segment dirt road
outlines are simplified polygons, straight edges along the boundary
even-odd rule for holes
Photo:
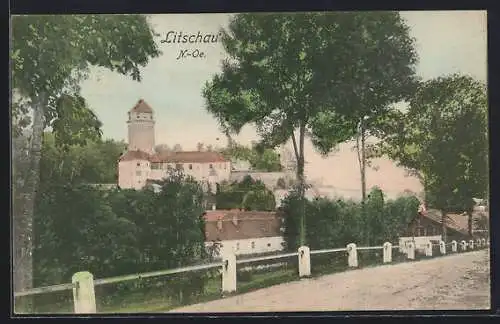
[[[278,285],[248,293],[200,304],[192,305],[174,310],[171,312],[254,312],[267,311],[271,312],[288,311],[383,310],[401,310],[436,309],[441,310],[474,309],[490,309],[490,274],[489,249],[470,252],[445,256],[428,260],[360,269]]]

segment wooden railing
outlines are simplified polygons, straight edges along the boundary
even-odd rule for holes
[[[86,271],[75,273],[72,278],[72,283],[41,287],[14,293],[14,297],[29,296],[73,289],[74,313],[81,314],[96,313],[95,286],[110,284],[139,279],[155,277],[216,268],[220,268],[222,275],[222,293],[236,293],[237,287],[236,265],[269,260],[275,260],[298,256],[298,278],[311,277],[311,265],[310,256],[320,254],[347,252],[347,263],[350,268],[358,268],[358,251],[383,250],[383,263],[392,263],[392,250],[400,248],[387,242],[381,246],[358,247],[353,243],[349,244],[344,248],[327,249],[310,251],[309,247],[305,246],[300,247],[297,252],[287,253],[242,259],[237,259],[233,253],[224,255],[221,262],[217,262],[172,269],[136,274],[99,279],[94,280],[93,275]],[[451,253],[463,252],[489,246],[489,240],[484,239],[457,242],[453,241],[446,243],[440,240],[439,247],[441,256],[447,254],[447,247],[451,247]],[[415,244],[411,241],[405,249],[406,259],[410,260],[415,259]],[[424,250],[425,256],[431,257],[433,253],[432,244],[429,240]]]

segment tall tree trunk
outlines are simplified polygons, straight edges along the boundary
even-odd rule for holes
[[[365,138],[365,130],[363,125],[362,123],[361,134],[361,153],[362,159],[361,177],[362,197],[362,198],[363,203],[366,199],[367,194],[366,193],[366,163]]]
[[[39,167],[41,156],[41,150],[43,137],[44,121],[44,108],[47,102],[45,95],[40,95],[33,103],[33,124],[31,138],[31,145],[29,154],[30,162],[30,167],[28,171],[27,178],[21,193],[23,198],[19,201],[22,205],[19,209],[20,213],[14,216],[14,256],[13,254],[14,290],[17,292],[33,288],[33,264],[32,260],[33,246],[33,225],[34,205],[39,183]],[[28,312],[32,312],[32,298],[24,297],[14,304],[15,311]]]
[[[364,118],[361,118],[359,122],[359,133],[356,139],[357,142],[356,147],[359,166],[360,170],[361,186],[361,199],[362,215],[364,222],[362,223],[366,224],[365,229],[365,243],[369,245],[370,243],[370,230],[369,222],[367,222],[367,216],[365,207],[366,195],[367,197],[366,190],[366,134],[364,122]]]
[[[292,137],[292,141],[297,162],[296,177],[297,177],[299,194],[300,200],[300,217],[299,238],[299,242],[301,246],[306,245],[306,231],[305,198],[305,185],[304,166],[305,162],[304,155],[305,125],[302,122],[299,128],[299,141],[298,146],[294,134]]]

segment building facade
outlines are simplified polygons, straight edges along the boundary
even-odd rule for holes
[[[154,128],[155,122],[152,108],[142,99],[128,112],[128,150],[120,158],[118,162],[118,187],[125,189],[142,189],[151,180],[161,180],[167,177],[170,170],[182,170],[185,175],[192,176],[195,180],[208,184],[209,188],[213,191],[218,183],[229,180],[231,172],[231,162],[227,160],[218,152],[209,152],[189,151],[156,153],[154,149],[155,143],[155,132]]]

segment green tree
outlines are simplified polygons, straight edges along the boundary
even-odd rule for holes
[[[114,213],[106,197],[107,192],[84,186],[61,184],[56,183],[47,187],[37,198],[36,211],[34,220],[37,231],[34,232],[34,243],[35,248],[33,252],[35,282],[36,286],[57,284],[69,282],[73,273],[84,270],[91,271],[95,276],[102,277],[129,273],[129,268],[135,264],[134,260],[139,258],[137,235],[137,227],[132,221]]]
[[[382,146],[385,153],[418,176],[424,186],[426,204],[443,212],[443,235],[446,236],[446,214],[467,212],[471,218],[474,203],[473,198],[487,197],[488,187],[488,173],[487,98],[485,85],[469,77],[455,74],[430,80],[422,83],[415,96],[411,99],[408,111],[400,116],[399,122],[388,125]]]
[[[276,204],[275,197],[272,191],[266,188],[265,184],[259,180],[254,180],[251,176],[247,176],[239,182],[235,181],[232,183],[223,183],[219,185],[216,195],[216,204],[218,209],[238,209],[240,208],[248,210],[271,211],[275,210]]]
[[[36,285],[51,285],[70,281],[73,272],[89,269],[98,278],[145,272],[179,267],[202,262],[210,258],[204,247],[204,226],[202,201],[203,193],[199,184],[193,179],[174,172],[168,179],[159,183],[161,191],[157,193],[152,190],[100,190],[90,186],[73,184],[49,183],[37,197],[35,220],[37,231],[34,232],[34,276]],[[183,300],[201,292],[207,279],[207,273],[193,273],[179,277],[173,277],[163,281],[161,288],[178,294]],[[101,295],[116,298],[133,289],[135,293],[152,289],[156,287],[146,280],[139,280],[102,288]]]
[[[90,142],[83,146],[77,145],[68,146],[64,149],[57,145],[55,137],[52,133],[45,132],[44,135],[40,165],[40,187],[43,192],[45,185],[49,186],[54,183],[68,184],[83,183],[91,184],[106,183],[117,183],[117,161],[119,157],[125,149],[126,145],[124,142],[119,142],[112,140],[98,140]]]
[[[238,144],[232,141],[228,147],[222,149],[221,152],[226,158],[245,161],[249,163],[252,169],[260,171],[271,172],[278,172],[282,170],[279,154],[272,148],[265,148],[258,145],[253,145],[249,147]]]
[[[230,58],[224,62],[222,72],[207,83],[203,91],[208,110],[217,118],[223,130],[238,133],[245,124],[255,125],[265,145],[273,147],[291,140],[297,162],[296,173],[300,196],[304,198],[304,144],[306,135],[310,136],[314,145],[322,152],[328,152],[339,143],[353,138],[360,117],[377,114],[390,102],[399,98],[414,82],[409,76],[414,75],[415,54],[412,41],[408,34],[408,28],[397,12],[367,12],[339,13],[253,14],[239,14],[232,19],[227,30],[223,31],[223,44]],[[301,241],[304,245],[306,236],[304,205],[302,209],[301,232]]]
[[[34,203],[39,181],[39,164],[41,156],[41,148],[44,129],[50,125],[58,139],[72,143],[76,140],[86,141],[87,135],[92,134],[98,136],[100,123],[79,94],[78,84],[87,74],[90,66],[100,66],[122,74],[131,76],[134,80],[140,80],[140,67],[146,65],[151,57],[159,56],[159,52],[153,38],[154,34],[145,16],[139,15],[26,15],[12,17],[11,57],[12,63],[12,86],[14,91],[16,104],[12,106],[14,115],[21,116],[28,110],[33,116],[31,130],[30,165],[26,180],[22,189],[22,211],[14,216],[14,289],[18,291],[32,287],[31,236]]]
[[[409,223],[416,214],[419,203],[418,199],[414,197],[402,197],[395,200],[385,201],[382,190],[373,187],[367,198],[366,205],[370,213],[363,214],[363,204],[350,201],[346,201],[342,199],[335,200],[323,197],[314,199],[306,202],[307,222],[307,239],[311,249],[323,249],[344,247],[349,243],[355,243],[359,245],[380,245],[386,242],[397,242],[398,237],[406,230]],[[300,222],[300,197],[296,191],[292,191],[284,200],[282,211],[285,217],[285,229],[284,238],[288,250],[295,251],[300,244],[299,236]]]

